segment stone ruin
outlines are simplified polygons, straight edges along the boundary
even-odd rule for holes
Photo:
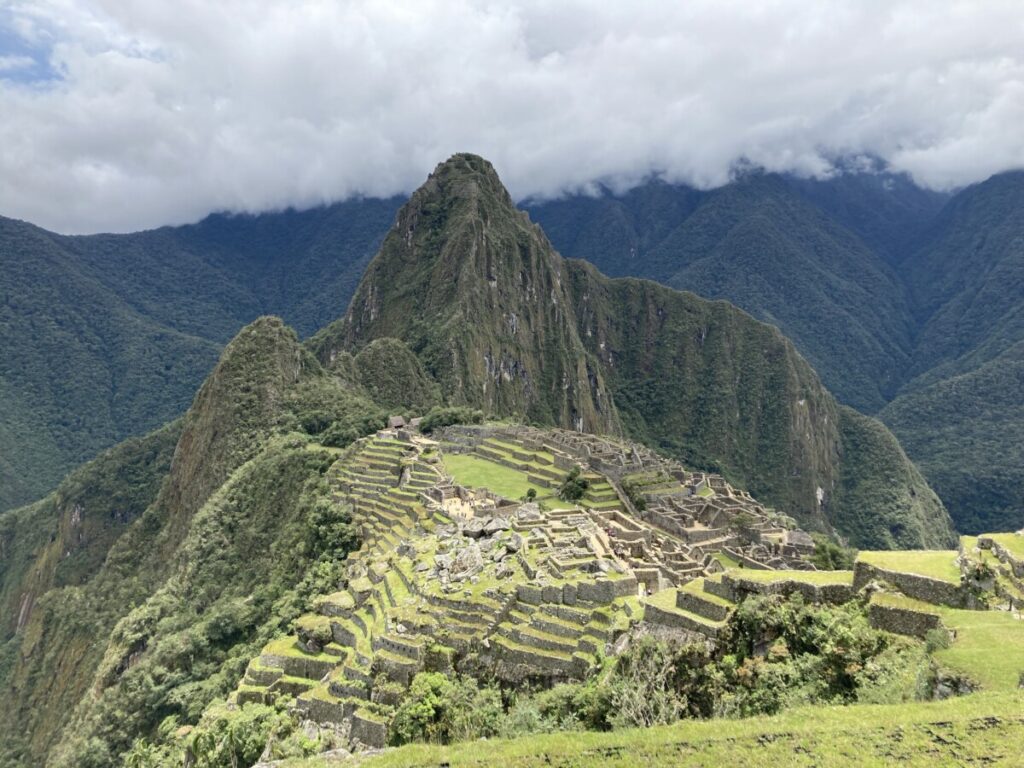
[[[388,720],[413,676],[420,671],[485,673],[515,686],[585,678],[600,653],[614,653],[617,641],[647,612],[658,617],[657,601],[674,601],[667,625],[682,616],[693,624],[680,628],[712,639],[724,618],[724,599],[707,592],[726,563],[753,569],[810,569],[803,557],[813,548],[806,534],[789,528],[744,492],[735,490],[719,476],[690,472],[644,448],[572,432],[521,427],[449,427],[430,440],[396,420],[391,427],[351,445],[328,472],[334,500],[350,506],[362,536],[362,547],[348,556],[346,581],[337,592],[321,597],[317,612],[298,619],[294,635],[273,642],[253,661],[232,699],[239,704],[292,695],[296,711],[307,720],[337,727],[356,747],[386,744]],[[467,453],[521,472],[546,500],[541,503],[504,498],[488,490],[464,488],[444,472],[444,454]],[[576,465],[589,485],[577,503],[559,502],[553,493]],[[623,485],[645,506],[638,511]],[[733,523],[742,512],[746,525],[740,531]]]

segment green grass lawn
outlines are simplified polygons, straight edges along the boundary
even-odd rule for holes
[[[1020,676],[1024,671],[1024,621],[1015,618],[1007,611],[970,611],[936,607],[946,627],[956,631],[956,639],[949,649],[935,651],[935,658],[943,666],[963,673],[987,690],[996,691],[1010,691],[1018,689]]]
[[[545,490],[529,483],[525,473],[496,463],[475,455],[465,454],[453,454],[444,456],[444,464],[448,473],[461,485],[473,489],[485,488],[510,499],[519,499],[525,496],[529,488],[533,488],[539,495]]]
[[[903,551],[861,551],[856,559],[885,570],[908,573],[934,578],[956,584],[960,584],[960,572],[955,562],[959,552],[954,550],[907,550]]]
[[[456,482],[468,488],[485,488],[508,499],[518,500],[523,498],[530,487],[537,491],[537,501],[547,509],[571,509],[576,506],[570,502],[564,502],[552,493],[550,488],[545,488],[533,484],[526,479],[526,473],[471,454],[454,454],[444,457],[444,469],[454,477]]]
[[[468,767],[500,765],[506,768],[602,768],[702,766],[898,766],[1023,765],[1021,745],[1024,734],[1024,694],[979,694],[932,703],[798,708],[777,716],[731,720],[687,721],[668,726],[601,733],[559,733],[508,740],[493,739],[450,746],[413,745],[367,757],[331,762],[322,758],[288,761],[289,768],[322,768],[341,765],[363,768]]]
[[[712,554],[713,559],[717,560],[725,569],[736,568],[740,566],[739,562],[727,554],[722,552]]]
[[[731,576],[764,583],[769,583],[779,581],[797,581],[815,585],[844,584],[852,584],[853,578],[853,571],[812,571],[780,570],[770,571],[739,568],[726,572]]]
[[[956,639],[948,649],[937,650],[933,655],[940,666],[965,675],[988,691],[1013,691],[1018,689],[1020,676],[1024,671],[1024,621],[1015,618],[1009,612],[960,610],[926,603],[899,595],[882,593],[872,596],[872,603],[939,615],[945,628],[956,631]]]

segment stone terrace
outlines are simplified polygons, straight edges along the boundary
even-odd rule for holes
[[[512,684],[549,684],[586,677],[601,654],[613,652],[617,639],[647,612],[648,620],[714,637],[723,624],[737,594],[721,562],[741,562],[750,569],[811,568],[801,557],[811,548],[804,535],[782,527],[770,512],[717,476],[689,472],[641,447],[565,431],[512,427],[449,427],[431,439],[397,426],[351,445],[327,473],[335,502],[350,506],[362,543],[346,560],[347,577],[337,592],[321,597],[316,612],[298,618],[293,635],[271,642],[251,664],[233,699],[238,703],[292,697],[294,707],[310,720],[338,726],[356,745],[379,746],[387,741],[387,723],[413,676],[421,671],[485,673]],[[445,460],[459,453],[468,457],[461,464],[505,480],[507,487],[538,490],[536,502],[501,497],[480,483],[463,482],[450,475]],[[555,493],[576,466],[589,484],[577,503],[562,502]],[[741,513],[746,521],[741,531],[735,524]]]

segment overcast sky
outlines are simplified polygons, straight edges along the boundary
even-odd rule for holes
[[[739,160],[803,174],[827,174],[835,157],[879,156],[925,185],[949,189],[1024,165],[1024,2],[917,0],[632,1],[362,2],[262,2],[238,0],[0,0],[0,213],[64,232],[122,231],[195,220],[212,210],[260,210],[320,204],[357,194],[382,195],[413,190],[437,163],[456,151],[476,151],[492,160],[515,197],[552,196],[605,183],[622,188],[652,173],[702,186],[722,185]]]

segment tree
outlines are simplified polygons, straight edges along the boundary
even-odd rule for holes
[[[581,476],[581,468],[577,465],[568,473],[565,480],[561,486],[558,493],[559,498],[565,501],[575,502],[581,499],[589,487],[589,481]]]

